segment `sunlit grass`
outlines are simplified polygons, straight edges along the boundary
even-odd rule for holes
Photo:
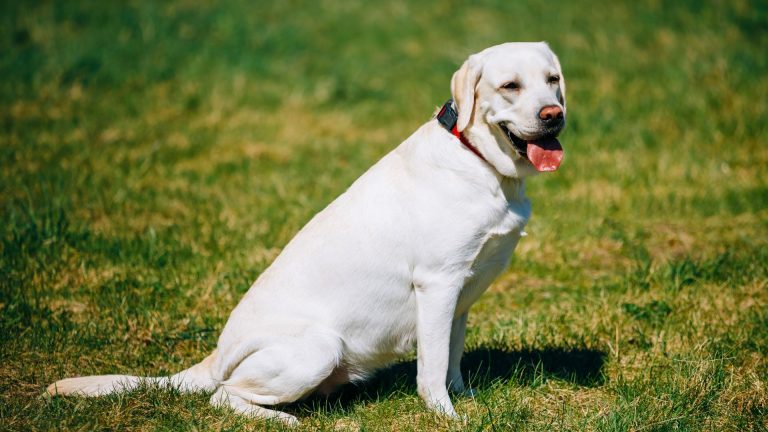
[[[0,6],[0,270],[0,430],[58,429],[282,429],[279,425],[244,419],[207,405],[208,396],[151,388],[101,399],[39,399],[46,384],[65,376],[104,373],[163,374],[185,369],[211,351],[231,308],[303,224],[428,118],[449,95],[449,78],[468,54],[507,40],[547,40],[560,57],[568,84],[568,127],[562,138],[567,156],[560,171],[527,182],[535,214],[509,268],[470,313],[465,374],[480,390],[477,399],[455,399],[467,423],[449,423],[426,411],[414,390],[414,363],[399,364],[360,388],[349,388],[329,399],[313,399],[284,408],[300,417],[307,430],[761,430],[768,415],[768,175],[768,110],[764,101],[768,92],[768,7],[762,2],[636,2],[595,4],[485,1],[469,5],[436,2],[375,4],[348,2],[207,3],[176,1],[90,4],[7,2]]]

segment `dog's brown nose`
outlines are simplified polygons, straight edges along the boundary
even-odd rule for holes
[[[546,121],[552,121],[558,119],[562,119],[563,115],[562,109],[556,105],[550,105],[544,107],[540,110],[539,115],[540,119]]]

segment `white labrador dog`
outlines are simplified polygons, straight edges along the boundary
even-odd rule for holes
[[[294,238],[254,284],[233,311],[219,339],[217,348],[202,362],[171,377],[151,378],[117,375],[68,378],[50,385],[47,393],[97,396],[135,388],[142,380],[177,386],[184,391],[214,391],[211,402],[244,414],[296,423],[295,416],[262,407],[291,402],[315,392],[328,392],[346,382],[361,380],[417,347],[417,391],[431,409],[456,417],[448,392],[467,393],[459,368],[469,308],[506,266],[532,210],[524,190],[524,178],[539,171],[556,170],[562,158],[562,148],[555,138],[565,124],[565,85],[558,59],[545,43],[505,43],[471,56],[452,77],[451,88],[454,103],[448,102],[439,113],[358,179],[350,188],[316,216]]]

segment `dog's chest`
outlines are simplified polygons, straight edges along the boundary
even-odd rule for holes
[[[521,236],[530,215],[530,203],[526,200],[522,202],[509,205],[496,224],[491,225],[477,246],[477,253],[471,266],[470,273],[463,287],[457,306],[457,315],[466,312],[469,308],[506,266]]]

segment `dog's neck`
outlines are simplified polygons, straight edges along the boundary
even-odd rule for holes
[[[500,187],[501,191],[504,193],[507,202],[521,202],[527,200],[525,189],[525,183],[524,179],[506,177],[499,175]]]
[[[457,126],[458,113],[453,99],[449,99],[435,115],[435,118],[442,127],[460,140],[463,145],[482,161],[493,175],[498,183],[498,189],[507,202],[521,202],[527,200],[525,193],[525,183],[524,178],[513,175],[506,175],[497,163],[485,157],[483,154],[473,142],[482,142],[482,140],[495,140],[495,138],[488,128],[482,128],[470,121],[470,123],[463,133],[458,131]],[[499,155],[492,154],[493,159],[499,159]],[[512,158],[513,155],[506,155]]]

